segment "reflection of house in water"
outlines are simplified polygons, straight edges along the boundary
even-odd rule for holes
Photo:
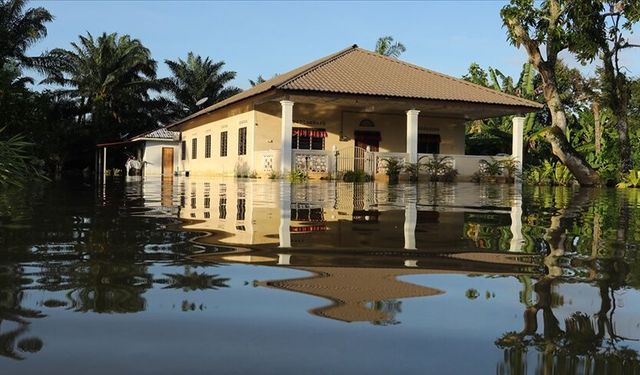
[[[363,184],[331,183],[293,184],[276,181],[236,181],[232,180],[212,182],[192,179],[180,183],[177,188],[180,199],[180,218],[186,220],[182,229],[210,233],[196,241],[205,244],[229,244],[268,248],[279,247],[302,249],[418,249],[444,252],[477,249],[482,242],[478,240],[479,233],[473,232],[468,224],[488,225],[501,224],[501,247],[489,247],[495,250],[518,250],[520,245],[519,216],[512,215],[512,192],[506,187],[495,189],[476,185],[444,186],[424,186],[419,189],[413,186],[392,187],[375,183]]]
[[[398,322],[396,315],[401,312],[401,299],[436,296],[445,292],[437,289],[399,280],[401,276],[436,274],[493,275],[517,276],[522,275],[530,275],[537,270],[533,257],[524,257],[511,253],[489,253],[469,252],[447,255],[416,251],[378,252],[355,253],[351,252],[319,252],[315,251],[303,252],[279,249],[277,250],[257,250],[252,253],[232,254],[202,253],[189,257],[196,262],[209,262],[244,263],[259,264],[263,266],[284,267],[311,273],[311,276],[280,280],[258,281],[254,285],[305,294],[330,300],[330,304],[311,309],[309,313],[320,317],[349,322],[368,321],[377,324],[393,324]]]
[[[328,299],[333,303],[329,305],[309,310],[312,314],[322,317],[348,322],[364,321],[379,322],[385,322],[393,319],[392,312],[375,307],[385,302],[400,299],[432,296],[444,293],[439,290],[397,280],[398,276],[425,273],[421,270],[399,269],[315,267],[296,267],[296,269],[310,272],[315,275],[306,278],[259,282],[258,285],[316,296]]]

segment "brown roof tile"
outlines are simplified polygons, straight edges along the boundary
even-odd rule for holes
[[[511,106],[534,110],[542,108],[541,104],[501,92],[423,68],[397,59],[382,55],[354,46],[325,57],[273,78],[184,118],[171,126],[175,126],[188,120],[273,89],[348,94],[417,99],[455,101]]]

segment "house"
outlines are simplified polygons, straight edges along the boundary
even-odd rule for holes
[[[104,175],[109,166],[114,169],[124,170],[126,161],[129,157],[133,157],[141,163],[142,176],[172,176],[177,172],[179,153],[180,133],[163,128],[160,128],[155,130],[149,131],[122,141],[108,143],[98,144],[96,154],[96,170],[102,169]],[[115,153],[109,154],[107,149],[111,149]]]
[[[478,169],[481,156],[465,155],[465,121],[538,111],[542,106],[538,103],[487,88],[360,48],[355,45],[283,74],[193,114],[169,126],[171,130],[181,132],[180,158],[177,168],[179,172],[193,176],[230,176],[284,174],[294,170],[303,170],[316,177],[356,170],[375,175],[384,173],[383,158],[395,157],[414,164],[425,154],[449,155],[461,178],[468,178]],[[522,118],[514,118],[514,139],[513,156],[522,162]]]

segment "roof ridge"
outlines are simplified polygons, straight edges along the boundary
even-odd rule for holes
[[[357,47],[356,49],[360,51],[382,59],[397,63],[397,64],[404,65],[417,70],[430,73],[441,77],[447,79],[473,87],[475,87],[494,94],[509,98],[515,98],[527,105],[534,104],[539,106],[540,103],[515,95],[506,93],[471,82],[426,68],[402,60],[379,54],[363,48]]]
[[[275,88],[280,88],[291,82],[304,76],[318,69],[323,66],[340,58],[347,54],[360,49],[357,44],[353,44],[353,45],[349,47],[328,56],[322,58],[314,64],[301,72],[278,84],[279,85],[271,86]]]

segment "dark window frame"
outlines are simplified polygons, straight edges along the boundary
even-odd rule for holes
[[[205,136],[205,158],[211,158],[212,146],[212,137],[210,134]]]
[[[193,138],[192,141],[192,145],[191,156],[192,160],[196,160],[197,158],[197,138]]]
[[[224,131],[220,133],[220,157],[224,157],[228,156],[228,131]]]
[[[296,135],[292,135],[292,149],[301,150],[325,150],[325,137],[301,136]],[[325,132],[325,129],[312,129],[315,130]],[[299,129],[304,129],[302,128],[294,128],[294,130]]]
[[[238,129],[238,155],[246,155],[247,153],[247,127],[242,127]]]
[[[186,160],[187,156],[187,148],[186,141],[184,140],[182,141],[181,142],[181,160]]]

